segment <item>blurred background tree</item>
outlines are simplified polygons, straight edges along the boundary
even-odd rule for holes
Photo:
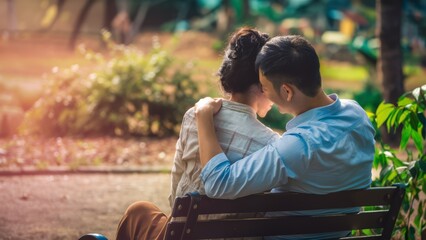
[[[402,10],[403,0],[394,0],[390,1],[382,0],[377,0],[377,33],[380,43],[379,57],[377,63],[378,75],[378,80],[381,84],[384,101],[389,103],[396,104],[400,96],[404,93],[403,74],[403,58],[401,42],[402,28]],[[399,130],[394,134],[382,130],[382,137],[384,142],[394,146],[398,146],[400,138]]]

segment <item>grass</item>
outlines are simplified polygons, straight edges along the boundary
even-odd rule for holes
[[[332,80],[347,81],[364,82],[368,77],[368,73],[367,69],[363,66],[354,65],[338,63],[324,60],[321,63],[321,69],[320,69],[322,77],[325,81],[328,79]]]

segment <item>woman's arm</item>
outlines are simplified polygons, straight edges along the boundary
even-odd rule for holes
[[[219,111],[221,107],[222,103],[222,99],[215,99],[208,97],[200,100],[196,103],[195,107],[196,121],[197,119],[198,136],[200,156],[200,160],[203,168],[209,160],[218,154],[223,152],[220,146],[215,132],[214,125],[213,115]]]

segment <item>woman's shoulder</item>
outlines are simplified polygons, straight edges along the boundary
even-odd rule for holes
[[[185,113],[183,117],[183,121],[185,121],[185,119],[194,119],[195,117],[195,107],[192,107],[188,109]]]

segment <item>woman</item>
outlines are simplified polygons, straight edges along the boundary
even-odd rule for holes
[[[253,66],[258,52],[268,39],[268,35],[251,28],[244,27],[235,32],[231,37],[227,46],[222,64],[218,72],[222,88],[229,97],[229,100],[224,100],[221,109],[214,119],[218,138],[222,148],[227,156],[232,160],[241,158],[261,148],[279,136],[257,120],[256,114],[263,118],[271,108],[272,102],[262,93],[257,72]],[[170,206],[173,207],[174,197],[180,197],[189,192],[197,191],[203,194],[204,188],[199,176],[202,168],[200,163],[198,151],[198,137],[193,107],[185,113],[183,120],[180,135],[176,145],[176,150],[172,172],[172,184],[169,199]]]
[[[251,28],[244,27],[235,32],[230,38],[223,61],[218,73],[223,90],[230,95],[229,99],[224,101],[221,109],[215,117],[215,125],[222,148],[230,159],[238,159],[259,149],[280,136],[259,122],[256,117],[256,112],[260,117],[264,117],[271,107],[273,103],[267,99],[262,92],[257,72],[255,70],[254,65],[257,54],[269,38],[268,35]],[[184,117],[179,138],[176,145],[176,150],[172,172],[172,189],[169,199],[171,206],[176,197],[192,191],[203,193],[204,189],[199,177],[201,169],[198,152],[198,142],[197,129],[195,122],[194,109],[190,108]],[[126,211],[118,226],[117,240],[138,239],[163,239],[167,223],[169,219],[160,209],[150,202],[138,202],[131,205]]]

